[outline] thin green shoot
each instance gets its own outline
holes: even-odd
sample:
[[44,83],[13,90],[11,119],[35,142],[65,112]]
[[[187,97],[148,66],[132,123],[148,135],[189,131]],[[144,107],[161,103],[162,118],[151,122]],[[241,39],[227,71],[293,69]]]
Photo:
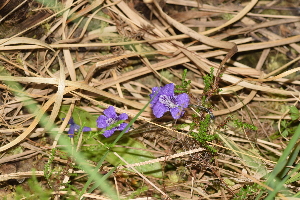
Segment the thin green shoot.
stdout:
[[[277,178],[281,171],[284,170],[285,167],[287,167],[288,159],[288,158],[290,155],[293,148],[295,148],[295,146],[300,136],[300,126],[299,124],[293,136],[289,142],[282,155],[279,159],[276,165],[273,170],[269,175],[265,184],[275,189],[273,191],[269,191],[269,196],[265,199],[268,200],[274,199],[274,198],[279,190],[282,189],[282,188],[284,184],[290,176],[289,174],[285,174],[287,175],[281,180],[278,179],[280,178]],[[292,174],[296,172],[300,169],[300,164],[298,164],[292,171],[290,174]]]

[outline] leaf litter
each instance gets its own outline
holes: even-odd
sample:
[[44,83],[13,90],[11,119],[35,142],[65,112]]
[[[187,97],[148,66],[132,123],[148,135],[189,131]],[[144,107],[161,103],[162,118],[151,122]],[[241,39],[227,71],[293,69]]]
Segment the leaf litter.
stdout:
[[[15,9],[3,16],[1,22],[4,33],[0,41],[1,119],[1,133],[2,137],[0,166],[1,194],[3,198],[23,198],[31,195],[42,198],[38,188],[33,188],[31,183],[35,183],[54,199],[78,199],[80,195],[88,199],[139,199],[260,199],[269,198],[277,188],[268,181],[269,172],[276,171],[279,158],[285,155],[284,150],[289,146],[299,121],[299,30],[300,16],[295,1],[284,2],[251,0],[247,1],[187,1],[177,0],[155,1],[86,1],[78,0],[45,4],[41,1],[29,1],[21,5],[27,8],[20,11],[37,13],[46,9],[48,16],[39,19],[28,14],[26,19],[33,22],[21,31],[17,28],[7,31],[12,27],[24,26]],[[173,83],[181,84],[183,69],[187,69],[187,80],[191,80],[189,92],[192,103],[206,108],[197,111],[188,109],[183,119],[173,120],[170,115],[155,120],[149,105],[144,108],[150,99],[151,88]],[[89,134],[81,131],[74,139],[69,139],[74,151],[83,153],[87,157],[86,164],[96,167],[100,162],[99,173],[107,175],[106,181],[119,197],[112,197],[98,185],[89,185],[91,175],[76,163],[76,154],[69,156],[61,147],[60,140],[68,131],[68,122],[72,117],[79,126],[87,125],[93,129]],[[111,105],[115,106],[117,114],[127,113],[131,119],[144,109],[131,126],[133,130],[125,134],[115,147],[109,146],[118,135],[106,139],[92,134],[100,132],[92,121]],[[217,134],[219,138],[204,145],[188,135],[194,129],[183,125],[187,123],[204,123],[206,113],[215,118],[206,129],[207,136]],[[282,199],[299,196],[299,171],[276,195]],[[294,145],[291,155],[285,159],[289,165],[297,168],[299,140]],[[204,76],[211,73],[212,67],[214,78],[210,89],[206,92]],[[282,178],[291,175],[288,167],[275,176]],[[106,149],[111,149],[108,160],[104,157]],[[216,153],[209,152],[207,145],[216,149]],[[195,111],[199,117],[191,118]],[[35,178],[32,182],[28,181],[34,174]],[[48,119],[44,119],[43,114],[48,114]],[[6,5],[17,3],[12,0]],[[25,192],[29,187],[32,192]]]

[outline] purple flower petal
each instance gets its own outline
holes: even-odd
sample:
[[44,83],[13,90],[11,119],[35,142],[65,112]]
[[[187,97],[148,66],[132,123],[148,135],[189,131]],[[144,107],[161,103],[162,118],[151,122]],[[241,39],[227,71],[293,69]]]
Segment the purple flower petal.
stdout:
[[152,89],[152,93],[150,95],[151,100],[154,96],[154,95],[159,93],[160,87],[153,87]]
[[174,95],[174,89],[175,87],[173,83],[169,83],[171,84],[168,84],[161,88],[160,93],[161,94],[168,95],[169,96]]
[[158,118],[162,117],[166,111],[167,112],[169,110],[166,106],[159,102],[155,104],[152,109],[153,110],[153,114]]
[[156,103],[158,101],[159,95],[160,87],[153,87],[152,89],[152,93],[150,95],[150,99],[152,99],[151,103],[152,105]]
[[125,113],[123,113],[119,115],[118,120],[127,120],[128,119],[128,115]]
[[160,95],[159,100],[160,104],[161,103],[169,109],[173,108],[178,107],[176,100],[176,97],[173,95],[168,96],[166,95]]
[[89,127],[83,127],[82,131],[85,132],[91,131],[91,128]]
[[114,127],[113,129],[104,131],[103,136],[107,138],[111,136],[115,131]]
[[115,113],[115,108],[112,106],[110,106],[106,109],[105,109],[103,113],[109,118],[116,118],[117,116],[116,111]]
[[68,136],[71,138],[73,138],[75,133],[75,129],[76,131],[75,126],[71,125],[68,132]]
[[[75,123],[72,117],[71,117],[68,123],[69,125],[70,123],[70,126],[68,132],[68,136],[71,138],[73,138],[76,131],[77,133],[80,129],[80,126]],[[84,132],[91,131],[91,128],[89,127],[83,127],[82,131]],[[62,118],[63,121],[66,118]]]
[[171,114],[174,119],[178,119],[182,116],[184,112],[183,108],[178,107],[170,109]]
[[180,107],[187,108],[189,104],[189,96],[185,93],[181,93],[183,94],[179,94],[176,99],[177,103]]
[[[125,129],[128,124],[126,123],[121,123],[118,128],[119,131],[121,131]],[[125,131],[127,132],[130,130],[128,129]]]
[[[75,123],[72,117],[71,117],[68,123],[68,124],[72,124],[70,125],[74,124],[75,124]],[[64,118],[63,117],[63,119],[64,119]]]
[[97,127],[100,128],[105,128],[109,126],[109,124],[107,124],[107,121],[109,118],[103,115],[102,115],[98,117],[96,123],[97,121]]
[[73,138],[76,131],[77,132],[80,128],[80,126],[75,123],[72,117],[71,117],[68,123],[69,124],[70,124],[69,130],[68,132],[68,136],[71,138]]

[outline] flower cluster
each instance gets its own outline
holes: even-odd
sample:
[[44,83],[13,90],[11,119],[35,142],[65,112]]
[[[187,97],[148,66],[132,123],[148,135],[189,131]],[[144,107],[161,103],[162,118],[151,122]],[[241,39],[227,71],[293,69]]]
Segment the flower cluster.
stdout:
[[[106,129],[103,134],[103,136],[107,138],[111,136],[115,131],[120,131],[124,130],[127,125],[127,123],[122,123],[118,124],[121,120],[125,120],[128,119],[128,115],[124,113],[117,115],[113,106],[109,106],[108,108],[104,110],[104,115],[100,115],[97,119],[97,127],[99,128]],[[75,133],[79,131],[80,130],[80,126],[74,122],[73,118],[70,118],[68,124],[70,124],[68,135],[71,138],[73,138]],[[91,127],[83,127],[82,131],[84,132],[91,131]],[[128,132],[129,129],[125,131]]]
[[[189,106],[189,96],[185,93],[177,95],[174,94],[174,89],[175,87],[173,83],[165,85],[164,87],[153,87],[150,96],[151,100],[150,104],[154,115],[158,118],[162,117],[165,113],[169,111],[174,119],[179,119],[184,113],[184,109]],[[123,121],[128,119],[128,114],[124,113],[117,115],[113,106],[109,106],[108,108],[103,111],[104,115],[100,115],[96,120],[98,129],[99,128],[105,129],[104,130],[103,136],[107,138],[111,136],[115,131],[123,131],[128,124]],[[76,124],[72,117],[68,123],[70,126],[68,133],[69,137],[73,138],[75,133],[80,129],[80,126]],[[91,128],[87,127],[83,127],[82,132],[91,131]],[[129,129],[125,131],[128,132]]]
[[[112,128],[108,128],[111,126],[121,120],[125,120],[128,119],[128,115],[124,113],[123,113],[118,116],[115,111],[115,109],[113,106],[109,106],[105,111],[104,109],[104,115],[99,116],[97,120],[97,127],[100,128],[106,129],[103,134],[106,138],[110,137],[115,131],[120,131],[124,130],[127,125],[127,123],[123,123],[119,124]],[[128,132],[128,129],[125,131]]]
[[[68,135],[71,139],[72,137],[73,139],[75,132],[78,132],[80,128],[80,126],[75,123],[72,117],[71,117],[68,123],[69,125],[70,123],[69,132],[68,130]],[[91,131],[91,128],[89,127],[83,127],[82,131],[85,132]],[[64,121],[64,118],[63,119]]]
[[153,87],[152,89],[152,93],[150,94],[151,102],[150,102],[153,113],[155,117],[159,118],[163,116],[165,112],[171,111],[170,112],[171,114],[174,119],[179,119],[184,113],[184,109],[188,107],[189,103],[189,96],[185,93],[184,93],[177,95],[174,94],[174,89],[175,87],[173,83],[169,83],[171,84],[168,84],[163,87]]

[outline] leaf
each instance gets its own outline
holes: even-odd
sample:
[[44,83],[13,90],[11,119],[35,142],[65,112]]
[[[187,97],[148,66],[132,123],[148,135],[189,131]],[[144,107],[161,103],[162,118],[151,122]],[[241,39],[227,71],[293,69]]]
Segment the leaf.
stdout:
[[290,108],[291,118],[293,121],[298,119],[300,116],[299,110],[294,106],[290,106],[289,110]]
[[284,128],[287,128],[287,121],[286,120],[282,120],[281,122],[281,126]]
[[287,137],[289,133],[287,129],[286,129],[280,134],[284,137]]
[[[116,144],[125,147],[112,147],[105,160],[115,166],[120,165],[125,165],[125,163],[120,160],[117,156],[115,156],[113,152],[115,152],[119,154],[122,158],[130,164],[142,162],[150,160],[155,158],[152,153],[150,153],[144,145],[140,142],[134,139],[130,138],[126,138],[122,139]],[[158,161],[157,163],[148,164],[135,167],[138,171],[150,176],[152,176],[158,178],[162,178],[162,169],[161,165]],[[102,146],[97,146],[97,149],[90,150],[90,151],[85,147],[83,147],[90,158],[95,161],[98,161],[105,152],[107,150],[106,147]],[[101,142],[106,142],[109,138],[101,140]],[[133,149],[129,147],[133,147],[135,149]],[[128,170],[130,170],[131,171],[129,167]]]
[[[85,126],[93,128],[97,128],[96,123],[96,119],[97,121],[98,116],[92,115],[88,112],[78,107],[75,107],[72,113],[72,116],[75,123],[81,126]],[[61,120],[66,117],[66,113],[67,113],[70,107],[69,105],[62,105],[59,113],[58,116]]]
[[258,158],[255,158],[259,156],[257,152],[259,151],[256,149],[249,149],[247,152],[240,148],[239,147],[234,141],[227,137],[221,134],[219,134],[219,136],[221,139],[226,145],[228,147],[236,151],[233,152],[243,160],[247,166],[251,168],[253,173],[254,173],[256,178],[258,179],[266,175],[267,173],[267,171],[263,162]]
[[294,106],[290,106],[290,113],[293,114],[298,114],[299,116],[299,110]]
[[300,173],[296,173],[298,174],[295,174],[286,181],[285,184],[289,184],[300,180]]
[[[288,174],[284,172],[282,175],[286,175],[281,180],[280,178],[276,178],[280,172],[289,166],[291,166],[291,164],[294,159],[299,153],[298,145],[297,145],[300,135],[300,126],[299,124],[292,137],[289,141],[288,145],[287,145],[272,171],[269,173],[265,184],[274,189],[272,190],[274,191],[269,191],[269,195],[264,199],[269,200],[273,200],[277,194],[279,190],[285,189],[284,183],[290,178],[290,175],[295,173],[295,172],[299,171],[300,167],[300,164],[298,164],[292,169],[291,173]],[[292,150],[297,144],[296,150],[292,152]],[[292,159],[287,160],[290,156]],[[273,181],[276,180],[276,182]]]

